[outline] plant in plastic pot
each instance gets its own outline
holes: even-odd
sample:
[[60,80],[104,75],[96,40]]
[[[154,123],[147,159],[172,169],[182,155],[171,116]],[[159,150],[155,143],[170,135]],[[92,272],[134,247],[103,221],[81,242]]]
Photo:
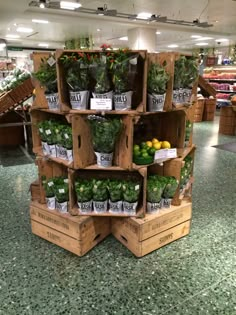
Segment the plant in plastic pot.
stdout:
[[48,121],[43,121],[39,123],[37,124],[39,125],[37,125],[41,141],[42,149],[44,155],[50,155],[50,150],[49,146],[47,142],[47,136],[46,131],[48,128]]
[[165,67],[166,63],[164,61],[163,65],[151,63],[148,73],[147,83],[148,97],[148,110],[151,112],[163,111],[167,86],[167,82],[169,81],[170,77],[168,73],[165,69]]
[[107,186],[109,193],[109,212],[116,213],[120,213],[122,212],[122,208],[123,202],[122,203],[123,195],[122,182],[119,180],[109,180],[108,182],[108,186]]
[[66,126],[67,125],[62,124],[58,124],[55,129],[56,145],[56,153],[57,157],[63,159],[67,159],[67,151],[64,145],[64,137]]
[[92,204],[93,194],[93,184],[91,180],[87,180],[79,179],[75,181],[75,190],[77,198],[77,202],[79,209],[81,213],[91,213],[93,208]]
[[177,189],[179,184],[179,181],[174,177],[166,177],[167,181],[162,195],[162,206],[165,208],[169,208],[171,207],[171,203]]
[[165,182],[159,180],[159,176],[151,175],[153,176],[149,176],[147,182],[147,213],[155,213],[159,211],[161,209],[162,205],[162,194],[166,184]]
[[79,53],[73,53],[69,56],[65,54],[61,59],[62,63],[63,63],[66,70],[66,81],[69,87],[70,102],[73,109],[82,110],[88,109],[90,76],[89,67],[92,59],[89,53],[77,52]]
[[58,124],[57,122],[53,120],[48,120],[50,121],[45,122],[46,127],[45,132],[48,146],[49,150],[49,155],[53,157],[56,157],[56,142],[57,140],[56,133],[55,129],[56,130]]
[[190,102],[191,98],[193,84],[195,83],[198,78],[199,74],[199,69],[198,60],[195,56],[191,56],[185,59],[185,69],[183,79],[183,101],[186,102]]
[[63,130],[64,147],[66,148],[67,156],[66,154],[66,159],[70,162],[74,161],[73,160],[73,142],[72,131],[72,127],[70,126],[65,126]]
[[93,193],[93,208],[95,213],[103,213],[107,212],[108,208],[108,197],[107,180],[105,179],[100,180],[94,179],[92,183],[93,187],[92,189]]
[[123,193],[123,212],[129,215],[136,215],[136,212],[138,204],[140,192],[140,183],[137,181],[133,181],[129,180],[131,181],[127,181],[122,185]]
[[45,192],[47,207],[48,209],[53,210],[56,208],[55,203],[55,196],[54,185],[53,178],[47,179],[46,180],[46,176],[43,176],[41,177],[43,186]]
[[33,74],[34,77],[40,82],[41,86],[45,87],[45,94],[48,104],[49,109],[54,110],[59,110],[59,102],[58,97],[57,80],[56,67],[56,63],[54,55],[52,55],[48,58],[43,58],[41,59],[41,63],[38,71],[34,73]]
[[68,179],[67,179],[60,177],[55,179],[54,180],[54,189],[56,200],[56,207],[59,211],[61,213],[67,213],[68,211],[69,192]]
[[112,165],[113,153],[115,146],[116,141],[118,137],[122,127],[122,123],[120,119],[116,118],[107,118],[99,116],[90,115],[88,118],[92,134],[92,138],[93,146],[95,153],[97,157],[97,162],[98,166],[103,167],[108,167]]

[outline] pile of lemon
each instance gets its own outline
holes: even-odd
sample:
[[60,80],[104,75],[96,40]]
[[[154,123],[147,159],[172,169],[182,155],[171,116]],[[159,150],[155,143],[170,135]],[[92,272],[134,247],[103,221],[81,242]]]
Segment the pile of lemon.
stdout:
[[157,150],[164,149],[170,149],[171,147],[171,146],[170,142],[166,141],[158,141],[158,139],[154,138],[150,141],[143,142],[139,145],[135,144],[133,148],[133,152],[134,158],[136,157],[140,157],[147,158],[154,155]]

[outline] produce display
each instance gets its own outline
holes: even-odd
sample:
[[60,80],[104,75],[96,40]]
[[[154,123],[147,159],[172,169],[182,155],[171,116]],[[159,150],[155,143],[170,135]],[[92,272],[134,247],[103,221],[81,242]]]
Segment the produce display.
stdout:
[[133,149],[133,162],[136,164],[144,165],[153,163],[154,159],[155,152],[161,149],[170,149],[171,145],[169,141],[159,141],[158,139],[154,138],[151,140],[147,141],[140,144],[134,144]]
[[26,80],[31,77],[30,73],[27,71],[23,69],[17,68],[15,68],[5,79],[1,81],[0,86],[0,92],[5,92],[13,89],[20,85]]
[[55,177],[47,179],[46,178],[45,176],[42,176],[42,181],[45,192],[47,205],[48,209],[52,210],[56,209],[61,213],[67,213],[68,211],[69,191],[68,183],[68,179],[64,177]]
[[39,134],[41,139],[43,154],[48,156],[55,157],[66,160],[69,162],[73,162],[73,154],[72,150],[73,146],[72,134],[72,130],[71,126],[62,123],[55,120],[47,120],[39,123],[38,126]]
[[173,198],[178,187],[179,183],[177,179],[173,177],[167,176],[166,177],[158,175],[151,175],[148,177],[147,184],[147,212],[150,213],[155,213],[159,211],[160,209],[164,208],[168,208],[171,206],[171,202]]
[[96,213],[104,213],[108,212],[113,213],[122,213],[132,215],[136,214],[139,198],[141,186],[140,188],[140,182],[131,180],[127,181],[120,180],[102,179],[91,179],[87,180],[81,179],[77,179],[75,182],[75,189],[79,211],[84,214],[93,212]]
[[180,189],[183,190],[188,182],[191,176],[193,165],[193,160],[190,156],[186,156],[184,160],[185,164],[184,166],[181,170],[180,181]]
[[89,115],[88,120],[90,125],[92,136],[93,147],[97,158],[97,162],[98,166],[103,167],[107,167],[112,166],[113,155],[114,147],[115,149],[115,144],[119,136],[122,126],[122,122],[120,118],[110,118],[92,115]]

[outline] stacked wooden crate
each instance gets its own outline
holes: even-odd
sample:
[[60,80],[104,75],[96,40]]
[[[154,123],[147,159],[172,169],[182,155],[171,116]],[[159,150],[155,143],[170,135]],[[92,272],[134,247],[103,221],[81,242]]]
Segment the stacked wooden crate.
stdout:
[[[173,176],[180,181],[181,170],[184,166],[186,156],[190,156],[194,159],[195,148],[192,142],[192,134],[186,143],[185,136],[186,121],[194,122],[194,105],[173,107],[172,102],[174,63],[180,54],[171,53],[149,54],[145,51],[133,51],[138,57],[138,73],[136,77],[135,88],[131,110],[120,111],[76,110],[72,110],[69,100],[69,94],[63,66],[59,60],[64,55],[73,53],[73,51],[63,51],[59,50],[56,54],[59,100],[60,107],[58,111],[49,110],[44,93],[45,89],[36,82],[36,96],[31,113],[33,138],[33,150],[37,157],[37,162],[39,173],[38,185],[32,185],[31,190],[33,192],[31,208],[31,220],[33,233],[78,255],[82,255],[111,233],[134,253],[138,258],[168,243],[188,234],[190,229],[191,211],[191,189],[193,181],[193,174],[184,190],[179,186],[173,199],[171,209],[161,209],[157,214],[146,214],[146,197],[147,179],[150,174],[156,174],[164,176]],[[77,205],[74,182],[76,178],[103,178],[122,179],[126,177],[134,178],[140,182],[141,191],[136,214],[132,216],[124,213],[115,214],[108,212],[101,214],[92,212],[82,216]],[[90,129],[87,117],[92,114],[101,115],[118,115],[122,121],[123,128],[114,153],[114,163],[111,167],[101,168],[97,166],[93,149]],[[44,155],[41,141],[38,131],[38,123],[52,118],[70,124],[73,132],[73,161],[71,162],[55,157]],[[169,140],[173,147],[177,148],[177,158],[167,160],[160,164],[140,165],[133,164],[133,145],[138,142],[144,141],[153,137]],[[170,79],[168,83],[164,108],[162,112],[151,113],[147,111],[146,99],[147,95],[147,72],[151,62],[162,64],[165,60],[166,68],[170,75]],[[62,175],[67,176],[69,184],[69,204],[68,213],[63,214],[47,209],[42,181],[42,176],[49,178]],[[35,71],[39,68],[42,57],[49,57],[48,53],[33,53]],[[196,94],[196,85],[191,93]],[[39,196],[35,196],[36,186]],[[153,232],[146,234],[147,229]],[[86,244],[82,250],[82,243]],[[91,50],[87,53],[96,53]],[[130,242],[135,244],[130,247]]]

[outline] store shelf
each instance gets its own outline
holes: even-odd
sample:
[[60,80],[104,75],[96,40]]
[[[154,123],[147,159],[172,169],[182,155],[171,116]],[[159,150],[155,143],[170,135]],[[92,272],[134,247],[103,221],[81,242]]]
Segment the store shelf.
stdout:
[[224,93],[235,93],[236,95],[236,91],[224,90],[216,90],[217,92]]
[[217,99],[217,102],[232,103],[231,102],[230,100],[222,99]]
[[225,79],[227,78],[223,79],[224,78],[220,79],[215,79],[205,78],[205,80],[212,81],[216,81],[223,82],[227,81],[232,82],[236,82],[236,79]]
[[69,167],[73,167],[73,162],[69,162],[66,160],[65,160],[58,158],[47,155],[44,155],[42,149],[42,147],[35,147],[33,150],[33,151],[36,155],[40,157],[44,157],[51,161],[53,161],[59,164],[61,164],[65,166],[71,168]]

